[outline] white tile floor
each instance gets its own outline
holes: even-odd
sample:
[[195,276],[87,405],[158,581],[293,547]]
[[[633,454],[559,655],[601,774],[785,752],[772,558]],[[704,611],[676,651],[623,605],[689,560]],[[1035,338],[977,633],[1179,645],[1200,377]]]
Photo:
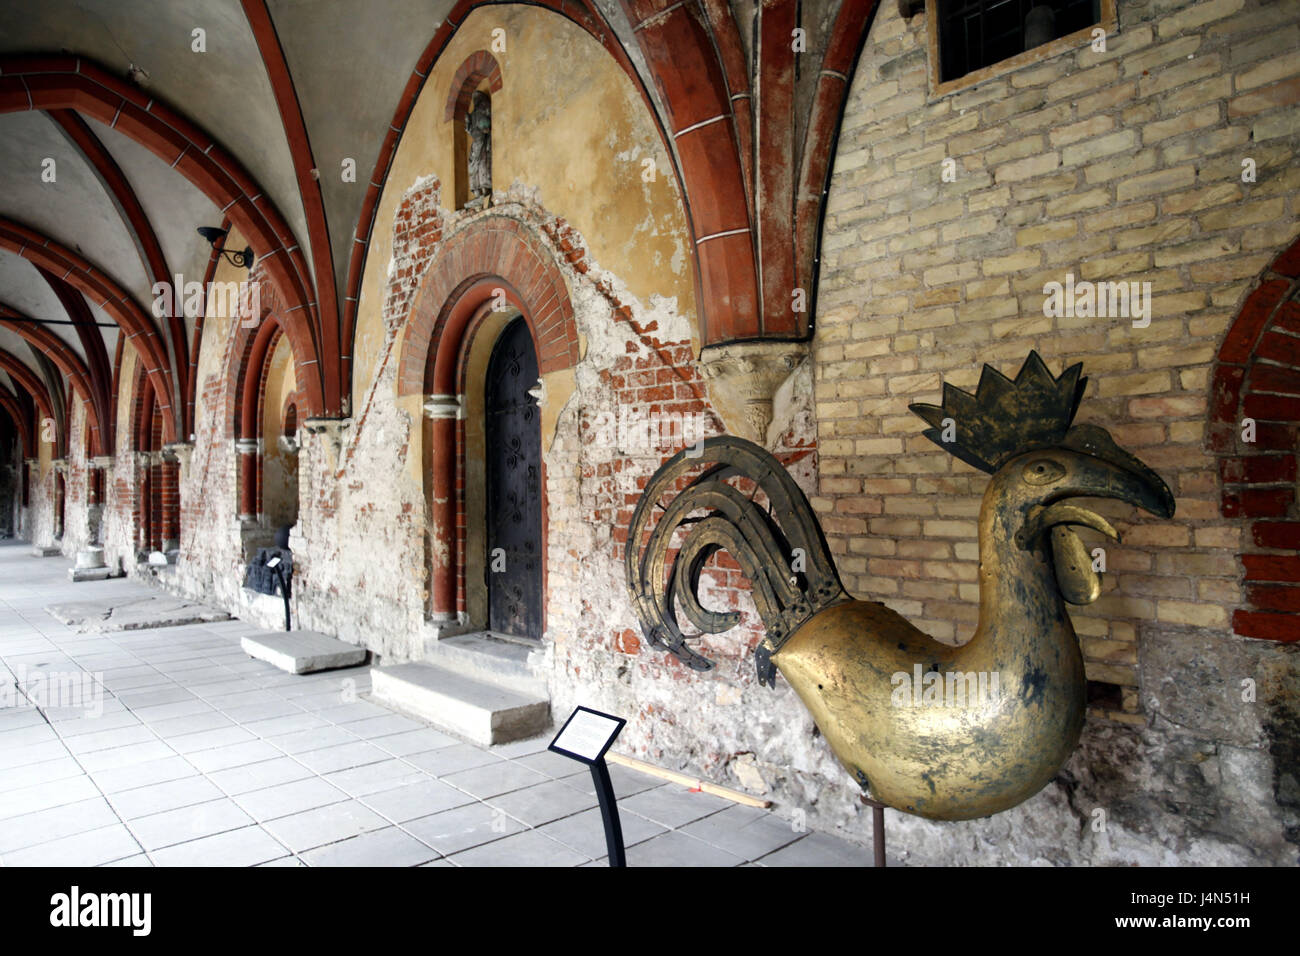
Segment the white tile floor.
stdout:
[[[0,542],[0,865],[400,866],[605,865],[605,836],[587,768],[544,751],[549,737],[483,750],[366,700],[370,682],[365,668],[305,676],[287,675],[242,653],[238,638],[251,627],[238,621],[102,634],[78,634],[43,611],[47,604],[149,590],[127,581],[68,583],[62,558],[34,558],[25,542]],[[800,832],[780,817],[611,765],[630,866],[870,865],[870,850],[825,834]]]

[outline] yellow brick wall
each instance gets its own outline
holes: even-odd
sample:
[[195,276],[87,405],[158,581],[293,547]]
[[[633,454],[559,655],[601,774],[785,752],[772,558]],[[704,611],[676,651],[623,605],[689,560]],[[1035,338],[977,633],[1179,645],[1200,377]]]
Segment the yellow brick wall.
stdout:
[[[1139,723],[1137,639],[1145,625],[1198,626],[1229,634],[1231,610],[1240,603],[1239,526],[1219,517],[1216,465],[1203,446],[1211,362],[1241,302],[1267,263],[1297,236],[1300,207],[1300,21],[1296,3],[1229,0],[1121,3],[1118,27],[1103,53],[1081,46],[945,96],[930,92],[925,12],[903,21],[895,5],[882,2],[856,74],[845,116],[828,200],[814,354],[821,479],[815,504],[847,585],[856,596],[885,601],[939,640],[964,641],[974,629],[977,589],[976,517],[986,477],[930,444],[907,404],[938,401],[942,380],[973,390],[983,362],[1012,375],[1032,348],[1056,371],[1079,360],[1090,379],[1077,421],[1103,424],[1118,442],[1161,473],[1179,500],[1176,518],[1163,522],[1121,506],[1097,509],[1115,521],[1124,543],[1109,546],[1103,597],[1073,614],[1092,679],[1123,686],[1123,710],[1105,715]],[[1151,282],[1150,327],[1135,329],[1127,318],[1045,318],[1044,283],[1064,282],[1067,271],[1079,279]],[[1244,159],[1255,160],[1257,182],[1242,183]],[[955,160],[956,181],[943,182],[944,160]]]

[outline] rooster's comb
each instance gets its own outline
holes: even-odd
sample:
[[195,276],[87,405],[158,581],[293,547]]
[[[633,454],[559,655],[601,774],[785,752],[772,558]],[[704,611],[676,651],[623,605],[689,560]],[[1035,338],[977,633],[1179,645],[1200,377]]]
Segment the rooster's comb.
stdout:
[[[1036,351],[1031,351],[1013,381],[989,365],[984,365],[975,395],[947,383],[943,386],[943,405],[913,404],[908,407],[931,426],[924,435],[956,457],[987,473],[995,473],[1008,459],[1031,449],[1059,445],[1071,424],[1087,381],[1081,376],[1082,362],[1065,369],[1059,377],[1054,377]],[[952,420],[945,429],[945,420]]]

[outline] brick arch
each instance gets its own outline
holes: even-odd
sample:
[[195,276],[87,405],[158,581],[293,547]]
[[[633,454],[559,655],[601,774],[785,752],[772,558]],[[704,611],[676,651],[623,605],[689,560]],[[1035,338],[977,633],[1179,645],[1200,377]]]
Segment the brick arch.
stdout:
[[292,351],[298,392],[301,396],[300,409],[304,417],[320,417],[324,414],[316,367],[319,363],[313,340],[300,322],[289,321],[292,313],[273,285],[259,283],[259,310],[257,320],[246,324],[243,318],[232,319],[235,325],[231,332],[232,339],[227,355],[226,380],[236,387],[227,390],[226,417],[231,437],[242,435],[240,419],[244,377],[254,342],[268,321],[275,323],[287,337]]
[[280,414],[281,426],[281,431],[284,436],[290,437],[298,431],[298,414],[297,409],[298,395],[296,391],[287,396]]
[[[13,381],[27,391],[39,415],[56,421],[53,402],[44,382],[24,362],[6,351],[0,349],[0,370],[7,372]],[[38,420],[33,430],[38,436],[41,430]],[[61,443],[56,439],[56,448]]]
[[[240,328],[232,354],[236,364],[228,379],[233,386],[229,393],[228,409],[232,434],[240,439],[255,440],[261,435],[266,383],[272,359],[282,338],[286,337],[297,369],[297,352],[278,316],[268,310],[254,329]],[[262,513],[262,490],[264,450],[239,453],[239,492],[238,513],[242,516],[255,516]]]
[[106,454],[107,441],[105,437],[108,433],[100,419],[99,410],[92,398],[94,394],[89,381],[90,375],[79,355],[59,337],[20,312],[0,303],[0,326],[9,329],[43,352],[69,380],[75,393],[80,397],[86,415],[88,456]]
[[[1284,641],[1300,640],[1300,502],[1296,501],[1300,453],[1300,237],[1267,268],[1242,305],[1219,350],[1212,378],[1208,440],[1217,460],[1222,489],[1221,515],[1249,522],[1249,533],[1240,556],[1244,571],[1245,605],[1233,614],[1233,631],[1243,636]],[[1248,418],[1255,420],[1255,442],[1243,441],[1243,421]]]
[[488,80],[490,92],[497,93],[502,89],[502,77],[500,67],[495,58],[488,51],[478,50],[468,56],[456,72],[451,83],[447,102],[445,107],[444,120],[449,121],[463,118],[469,111],[473,93],[484,80]]
[[[201,129],[143,90],[134,87],[104,67],[84,57],[11,55],[0,57],[0,112],[70,110],[108,125],[160,157],[210,199],[240,231],[257,253],[259,263],[294,317],[292,322],[311,343],[313,353],[328,357],[311,370],[309,393],[319,414],[338,414],[341,402],[339,328],[332,296],[323,296],[318,304],[309,267],[288,223],[240,163]],[[159,367],[170,369],[164,358]],[[61,275],[55,265],[48,270]]]
[[131,407],[129,425],[130,447],[133,452],[144,452],[159,450],[161,446],[155,447],[151,430],[155,414],[156,392],[151,383],[145,376],[141,363],[137,360],[134,367],[131,390]]
[[552,257],[535,233],[523,223],[501,216],[490,216],[476,221],[444,242],[428,265],[408,317],[398,373],[399,395],[455,392],[455,372],[466,327],[478,308],[501,297],[528,318],[538,352],[539,369],[542,374],[571,367],[578,362],[578,336],[567,286]]
[[[162,341],[150,317],[131,295],[107,274],[73,251],[48,236],[0,216],[0,246],[63,280],[108,314],[119,326],[123,338],[132,343],[140,360],[148,365],[148,372],[159,395],[167,397],[173,395],[171,370]],[[163,405],[164,422],[170,440],[178,433],[174,410],[165,398]]]
[[127,435],[133,453],[146,455],[145,461],[137,461],[137,476],[133,514],[136,543],[146,551],[162,550],[169,541],[180,541],[180,518],[179,466],[175,461],[166,461],[158,454],[169,440],[161,403],[152,377],[145,372],[141,362],[137,360],[133,373],[130,397],[131,404]]

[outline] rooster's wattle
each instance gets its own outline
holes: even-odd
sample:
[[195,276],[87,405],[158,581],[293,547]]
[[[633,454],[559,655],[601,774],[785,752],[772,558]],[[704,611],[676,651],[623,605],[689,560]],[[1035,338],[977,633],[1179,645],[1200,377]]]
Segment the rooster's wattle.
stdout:
[[[1064,603],[1087,604],[1101,593],[1092,557],[1070,527],[1090,527],[1112,538],[1119,537],[1106,519],[1067,500],[1083,496],[1121,499],[1166,519],[1174,514],[1173,494],[1156,474],[1094,425],[1071,425],[1086,383],[1077,364],[1055,377],[1032,351],[1014,381],[985,365],[975,396],[945,384],[942,406],[911,405],[931,427],[924,434],[955,456],[992,475],[979,513],[979,619],[973,638],[959,647],[935,641],[884,604],[854,600],[845,591],[808,500],[779,462],[759,445],[726,435],[672,457],[652,476],[632,517],[626,556],[627,583],[646,638],[698,670],[713,664],[687,646],[677,610],[701,633],[719,633],[738,624],[739,614],[706,610],[697,596],[700,573],[713,552],[725,549],[738,561],[749,581],[766,631],[755,652],[759,681],[772,685],[778,669],[809,709],[837,758],[873,798],[899,810],[933,819],[966,819],[990,815],[1021,803],[1050,781],[1076,746],[1085,716],[1085,680],[1082,654]],[[700,466],[705,470],[668,501],[657,522],[648,527],[659,502]]]

